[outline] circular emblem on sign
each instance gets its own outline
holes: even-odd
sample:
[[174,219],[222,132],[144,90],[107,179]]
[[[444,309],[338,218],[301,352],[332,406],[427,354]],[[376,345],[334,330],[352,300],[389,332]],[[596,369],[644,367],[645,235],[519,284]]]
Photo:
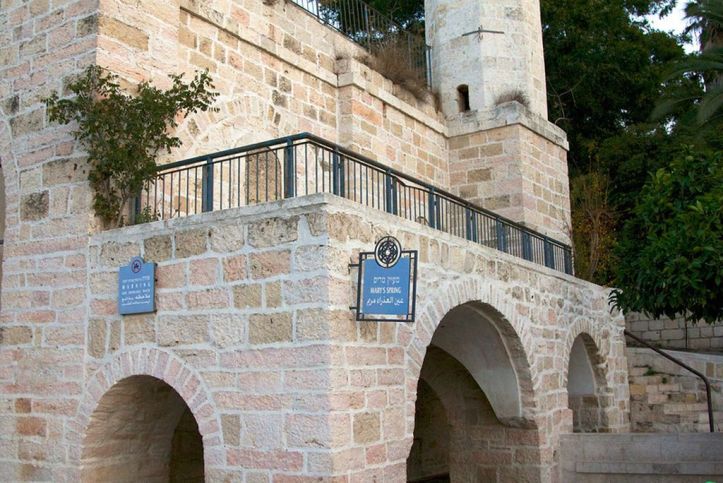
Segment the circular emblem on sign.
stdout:
[[134,273],[138,273],[140,272],[142,268],[142,264],[140,260],[136,259],[135,258],[132,262],[131,267],[132,272]]
[[402,250],[401,245],[397,239],[388,235],[377,242],[375,249],[375,258],[380,267],[389,268],[395,265],[400,259]]

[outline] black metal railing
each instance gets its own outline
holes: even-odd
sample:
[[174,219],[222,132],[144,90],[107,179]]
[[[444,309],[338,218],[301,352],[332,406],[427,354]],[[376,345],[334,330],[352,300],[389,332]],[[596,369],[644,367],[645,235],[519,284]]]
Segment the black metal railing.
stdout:
[[624,335],[634,340],[638,343],[650,349],[681,367],[690,372],[702,380],[704,384],[706,392],[709,428],[709,432],[715,432],[715,424],[711,391],[711,385],[709,379],[699,371],[686,364],[679,359],[665,352],[636,336],[627,330],[624,330]]
[[361,0],[292,0],[292,2],[313,15],[325,24],[336,30],[363,47],[376,56],[385,49],[392,49],[385,55],[398,55],[405,58],[399,58],[399,62],[405,62],[419,74],[420,78],[427,80],[428,86],[431,82],[431,75],[429,57],[429,50],[423,35],[413,33],[403,27],[388,16],[378,11]]
[[428,184],[307,132],[296,135],[215,153],[160,166],[155,181],[146,187],[136,201],[136,212],[145,214],[147,219],[165,219],[319,193],[331,193],[354,201],[368,207],[384,211],[569,274],[573,271],[570,247]]

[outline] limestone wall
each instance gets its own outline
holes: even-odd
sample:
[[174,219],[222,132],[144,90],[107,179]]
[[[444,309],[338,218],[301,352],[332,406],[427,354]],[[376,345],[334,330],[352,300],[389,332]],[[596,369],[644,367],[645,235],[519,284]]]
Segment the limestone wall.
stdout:
[[568,174],[566,159],[567,143],[564,133],[535,115],[518,103],[508,103],[489,111],[462,116],[450,123],[450,183],[455,194],[476,204],[519,222],[565,243],[569,243],[571,225],[570,214]]
[[[3,472],[11,479],[77,480],[88,425],[100,400],[115,383],[133,375],[148,375],[162,380],[175,389],[191,410],[203,438],[206,477],[213,480],[236,477],[269,479],[282,476],[346,476],[353,480],[405,481],[407,459],[412,445],[416,389],[424,354],[437,325],[449,310],[471,301],[494,308],[519,374],[523,402],[520,421],[533,438],[510,431],[510,444],[517,445],[502,476],[547,481],[555,471],[558,434],[572,430],[571,410],[566,407],[567,367],[574,338],[587,332],[607,364],[601,399],[609,432],[627,429],[627,389],[621,318],[609,318],[605,290],[507,255],[373,210],[360,211],[357,204],[328,195],[318,195],[110,231],[91,236],[77,252],[87,260],[87,274],[80,278],[78,329],[47,348],[35,334],[42,322],[17,322],[30,338],[3,342],[0,352],[2,374]],[[418,317],[414,324],[356,323],[350,311],[356,277],[347,267],[359,250],[368,250],[380,234],[396,234],[407,248],[420,250]],[[116,310],[117,269],[136,254],[157,262],[157,313],[120,317]],[[490,453],[486,464],[495,465],[496,453]]]
[[[505,342],[519,358],[516,363],[522,389],[523,411],[532,426],[538,429],[540,453],[525,460],[512,460],[506,478],[539,478],[540,471],[549,478],[556,466],[554,454],[560,432],[572,432],[572,412],[567,406],[567,367],[574,338],[585,332],[594,340],[600,359],[607,361],[601,391],[607,431],[624,431],[627,427],[628,396],[621,316],[611,318],[603,289],[462,240],[377,212],[359,213],[355,204],[340,200],[331,206],[330,214],[324,215],[333,246],[345,253],[369,249],[375,238],[385,234],[397,235],[405,248],[418,249],[420,254],[420,274],[418,290],[418,319],[413,325],[363,324],[365,334],[364,343],[338,342],[346,353],[345,368],[365,380],[361,388],[349,383],[334,387],[341,392],[351,389],[364,392],[366,401],[376,400],[381,389],[387,395],[381,408],[366,408],[374,420],[380,422],[382,430],[365,442],[371,444],[386,443],[388,462],[375,467],[368,460],[364,470],[361,465],[363,458],[349,458],[349,454],[358,454],[359,448],[341,449],[338,463],[349,471],[359,471],[362,479],[368,481],[376,476],[401,482],[414,426],[413,407],[416,387],[426,348],[439,322],[451,309],[470,301],[480,301],[495,308],[510,325],[510,339]],[[389,359],[389,346],[401,348],[405,359]],[[402,414],[406,420],[404,431],[396,423]],[[352,408],[340,410],[342,414],[356,412]],[[525,465],[536,461],[535,471]],[[399,397],[406,396],[406,405]]]
[[[628,347],[627,351],[630,382],[631,408],[631,422],[632,430],[638,432],[709,432],[707,401],[704,383],[698,377],[649,349]],[[712,399],[716,431],[720,432],[723,427],[723,355],[699,354],[677,351],[669,351],[669,353],[708,377],[712,387]]]
[[655,319],[639,313],[626,314],[626,325],[628,330],[638,337],[649,343],[658,347],[673,349],[685,349],[704,352],[723,353],[723,327],[721,323],[710,325],[703,320],[695,324],[688,322],[681,318],[672,320],[666,317],[659,319]]

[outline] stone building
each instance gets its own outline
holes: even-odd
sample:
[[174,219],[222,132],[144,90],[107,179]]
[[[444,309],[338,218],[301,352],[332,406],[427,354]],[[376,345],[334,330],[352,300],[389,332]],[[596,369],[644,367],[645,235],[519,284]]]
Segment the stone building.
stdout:
[[[568,275],[569,206],[565,134],[547,120],[539,4],[536,0],[427,0],[426,13],[432,87],[439,93],[441,111],[430,98],[419,100],[358,60],[365,50],[306,10],[314,1],[198,0],[144,1],[108,0],[5,0],[0,11],[0,149],[6,204],[0,323],[0,480],[43,481],[347,481],[557,481],[561,435],[575,431],[620,432],[629,429],[629,402],[622,316],[609,311],[606,290]],[[102,232],[92,215],[85,157],[68,126],[49,124],[42,99],[91,63],[106,67],[130,87],[146,79],[164,87],[168,74],[208,68],[219,92],[218,111],[189,116],[178,131],[185,144],[162,163],[246,145],[226,165],[216,164],[211,204],[191,211],[196,196],[161,188],[160,221]],[[388,234],[419,254],[416,320],[411,323],[356,322],[352,310],[357,279],[348,265]],[[436,211],[427,204],[418,216],[400,216],[413,202],[363,203],[362,174],[348,174],[342,192],[302,183],[309,179],[297,163],[295,174],[257,143],[296,134],[289,150],[311,149],[314,168],[329,176],[340,152],[354,166],[374,167],[394,193],[413,192],[448,207]],[[156,312],[120,317],[117,306],[118,269],[136,255],[156,263]],[[244,178],[274,186],[296,180],[294,196],[260,196]],[[223,178],[240,188],[224,194]]]

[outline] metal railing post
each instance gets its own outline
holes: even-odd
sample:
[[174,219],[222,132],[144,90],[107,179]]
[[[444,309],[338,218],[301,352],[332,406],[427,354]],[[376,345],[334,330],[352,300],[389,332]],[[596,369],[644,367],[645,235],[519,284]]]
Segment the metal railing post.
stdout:
[[507,252],[508,247],[507,238],[507,234],[504,225],[500,219],[495,219],[496,223],[497,247],[499,251]]
[[214,192],[214,166],[212,163],[212,159],[209,155],[206,160],[206,164],[204,165],[202,173],[202,211],[204,212],[213,211]]
[[291,198],[295,196],[296,171],[295,154],[294,146],[292,140],[288,140],[284,152],[285,152],[284,161],[284,198]]
[[555,259],[553,247],[548,237],[545,236],[543,239],[544,247],[544,263],[546,267],[555,269]]
[[522,231],[522,252],[524,260],[532,261],[533,259],[532,250],[532,246],[531,237],[529,233]]
[[332,181],[331,185],[332,193],[339,196],[339,177],[338,173],[339,167],[339,156],[338,149],[335,149],[332,155]]
[[465,208],[466,216],[466,239],[472,241],[477,242],[478,238],[477,221],[474,211],[467,207]]
[[397,191],[395,179],[392,175],[390,170],[387,170],[385,177],[385,208],[387,212],[393,214],[397,214],[397,208],[396,197]]
[[435,191],[433,188],[429,190],[428,199],[428,222],[429,226],[433,228],[437,228],[436,210],[437,204],[435,193]]

